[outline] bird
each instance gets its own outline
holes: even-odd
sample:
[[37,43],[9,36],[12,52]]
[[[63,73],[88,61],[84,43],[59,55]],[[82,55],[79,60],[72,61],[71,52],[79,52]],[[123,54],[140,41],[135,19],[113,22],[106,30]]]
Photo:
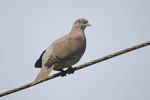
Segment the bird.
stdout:
[[[71,31],[66,35],[60,38],[55,41],[45,50],[43,52],[40,56],[38,60],[36,61],[35,66],[37,68],[41,68],[40,72],[37,77],[33,83],[34,84],[48,77],[52,70],[60,71],[62,72],[61,76],[66,76],[66,72],[67,73],[70,74],[74,73],[74,70],[72,70],[72,66],[78,62],[81,58],[85,51],[86,47],[86,39],[84,30],[87,26],[91,26],[85,18],[78,18],[73,24]],[[63,68],[68,68],[67,71],[67,72],[64,71]]]

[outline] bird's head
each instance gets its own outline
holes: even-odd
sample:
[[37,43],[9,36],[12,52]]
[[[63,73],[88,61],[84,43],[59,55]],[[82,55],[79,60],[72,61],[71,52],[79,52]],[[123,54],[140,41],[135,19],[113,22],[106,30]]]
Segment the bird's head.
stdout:
[[91,26],[91,24],[89,24],[87,20],[83,18],[79,18],[81,19],[76,20],[73,25],[73,28],[79,28],[84,31],[84,30],[87,26]]

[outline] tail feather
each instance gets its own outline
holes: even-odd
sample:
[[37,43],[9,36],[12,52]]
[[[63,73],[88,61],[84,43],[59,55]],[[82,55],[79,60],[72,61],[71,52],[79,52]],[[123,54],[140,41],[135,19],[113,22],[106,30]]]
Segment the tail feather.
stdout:
[[48,77],[48,76],[51,72],[53,70],[54,66],[53,66],[49,68],[48,68],[44,66],[43,65],[39,74],[35,80],[32,84],[34,84]]

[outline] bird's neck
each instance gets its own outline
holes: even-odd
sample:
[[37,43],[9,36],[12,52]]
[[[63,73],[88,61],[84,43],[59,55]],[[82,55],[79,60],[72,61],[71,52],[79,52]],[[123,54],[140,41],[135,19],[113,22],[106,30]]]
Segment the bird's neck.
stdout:
[[85,27],[84,27],[73,25],[72,29],[79,29],[83,31],[84,32]]
[[80,29],[82,28],[73,27],[70,32],[70,34],[78,34],[84,36],[85,34],[84,35],[84,30]]

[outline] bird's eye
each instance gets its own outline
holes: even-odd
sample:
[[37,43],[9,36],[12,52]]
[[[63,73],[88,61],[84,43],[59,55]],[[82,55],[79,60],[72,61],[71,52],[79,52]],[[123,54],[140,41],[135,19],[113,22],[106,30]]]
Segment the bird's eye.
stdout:
[[78,21],[78,23],[81,23],[81,21]]

